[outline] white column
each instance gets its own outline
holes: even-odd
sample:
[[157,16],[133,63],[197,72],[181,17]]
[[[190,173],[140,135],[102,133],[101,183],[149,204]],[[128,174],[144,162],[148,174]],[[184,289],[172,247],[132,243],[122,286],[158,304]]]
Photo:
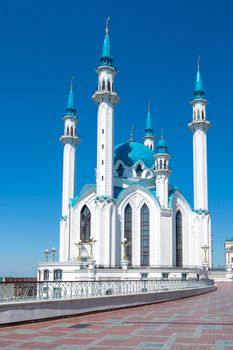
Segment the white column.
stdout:
[[192,101],[193,113],[193,118],[192,122],[188,126],[193,132],[193,167],[194,189],[194,209],[197,210],[201,209],[208,210],[208,193],[207,170],[207,131],[210,126],[210,122],[206,119],[206,110],[207,100],[203,98],[197,98]]
[[114,90],[113,83],[116,72],[115,68],[110,66],[100,66],[97,68],[98,80],[98,89],[94,92],[93,98],[98,105],[98,114],[97,137],[97,154],[96,193],[97,197],[113,197],[113,156],[114,134],[114,110],[115,106],[119,100],[118,94]]
[[63,176],[62,197],[62,214],[63,216],[68,215],[69,205],[69,199],[74,197],[75,191],[75,164],[76,166],[75,151],[76,145],[73,145],[69,143],[68,143],[64,145],[63,162]]
[[156,181],[156,195],[159,200],[162,209],[163,208],[168,208],[168,179],[171,173],[170,167],[169,166],[170,154],[166,153],[157,153],[154,155],[155,161],[155,170],[154,170]]
[[114,122],[114,110],[112,105],[108,102],[103,102],[99,104],[98,113],[98,118],[97,141],[97,165],[96,182],[97,186],[96,193],[97,196],[106,196],[113,197],[113,146],[114,142],[113,138]]
[[194,209],[208,209],[208,204],[207,181],[207,163],[206,140],[206,133],[201,126],[194,131],[193,138],[193,164],[194,186]]

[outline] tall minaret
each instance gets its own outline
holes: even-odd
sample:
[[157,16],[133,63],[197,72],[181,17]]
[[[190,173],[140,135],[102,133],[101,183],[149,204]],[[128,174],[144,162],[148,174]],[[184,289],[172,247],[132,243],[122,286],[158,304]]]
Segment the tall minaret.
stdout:
[[193,165],[194,187],[194,209],[197,210],[201,209],[204,210],[208,210],[208,195],[207,172],[207,145],[206,134],[209,127],[211,126],[209,121],[206,118],[206,107],[208,102],[206,98],[204,97],[205,93],[203,89],[202,81],[200,72],[199,59],[198,62],[197,71],[194,94],[194,98],[191,103],[192,104],[193,112],[192,122],[188,124],[189,128],[193,131]]
[[67,217],[69,210],[69,199],[74,197],[75,193],[75,163],[76,147],[80,140],[77,134],[76,125],[78,121],[74,104],[73,89],[73,80],[71,80],[70,92],[69,93],[68,104],[66,109],[66,113],[64,117],[64,134],[59,138],[64,145],[63,162],[63,175],[62,198],[62,217]]
[[98,106],[98,115],[97,138],[97,162],[96,185],[96,197],[113,197],[113,156],[114,134],[114,110],[115,106],[119,100],[118,94],[114,89],[114,78],[116,74],[116,70],[113,66],[113,59],[110,53],[110,46],[108,30],[108,25],[109,17],[106,22],[106,32],[103,45],[102,55],[100,59],[100,64],[97,68],[98,80],[98,89],[94,92],[93,98]]
[[168,179],[171,173],[171,171],[169,165],[169,161],[171,157],[169,153],[168,152],[168,148],[166,142],[163,138],[163,135],[161,135],[161,139],[158,141],[156,150],[156,154],[154,155],[155,163],[155,169],[154,171],[156,179],[156,195],[159,200],[160,204],[162,208],[168,208]]
[[152,121],[150,109],[150,101],[148,104],[148,110],[146,124],[145,132],[145,136],[143,137],[144,141],[144,145],[153,150],[154,150],[154,140],[155,138],[153,134]]

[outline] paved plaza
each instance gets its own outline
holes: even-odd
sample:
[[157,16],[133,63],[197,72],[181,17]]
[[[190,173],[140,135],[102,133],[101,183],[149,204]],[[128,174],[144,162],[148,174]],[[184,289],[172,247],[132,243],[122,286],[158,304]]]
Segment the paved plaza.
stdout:
[[233,282],[218,283],[218,289],[213,292],[200,296],[170,302],[120,310],[86,315],[58,320],[4,328],[0,328],[0,349],[53,349],[60,350],[71,349],[90,350],[111,349],[128,350],[133,349],[138,350],[161,349],[186,350],[199,349],[207,350],[214,349],[221,349],[233,350]]

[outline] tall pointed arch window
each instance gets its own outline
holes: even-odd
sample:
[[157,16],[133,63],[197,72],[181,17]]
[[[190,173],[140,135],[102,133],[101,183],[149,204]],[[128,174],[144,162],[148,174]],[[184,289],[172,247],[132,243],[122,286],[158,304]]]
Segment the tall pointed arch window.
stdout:
[[110,80],[108,80],[107,85],[108,91],[111,91],[111,87]]
[[141,177],[143,170],[141,164],[138,164],[135,170],[136,171],[136,175],[139,177]]
[[129,261],[129,265],[132,265],[132,209],[130,205],[128,204],[125,209],[124,222],[124,238],[127,238],[127,242],[128,244],[126,248],[126,255]]
[[182,243],[182,215],[180,211],[178,211],[176,215],[176,266],[179,267],[183,266],[183,260]]
[[80,218],[80,240],[83,242],[88,242],[91,236],[91,215],[90,211],[86,205],[85,204],[81,211]]
[[146,204],[144,204],[141,210],[141,265],[144,266],[149,266],[149,209]]
[[123,168],[122,164],[120,164],[117,170],[116,170],[119,177],[123,177],[124,172],[124,168]]

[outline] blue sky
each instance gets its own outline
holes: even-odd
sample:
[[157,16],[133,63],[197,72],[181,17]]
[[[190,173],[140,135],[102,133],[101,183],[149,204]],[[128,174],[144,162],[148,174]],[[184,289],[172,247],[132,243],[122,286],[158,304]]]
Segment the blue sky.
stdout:
[[67,101],[70,78],[75,77],[75,100],[80,120],[78,127],[82,141],[77,150],[77,193],[84,183],[95,182],[94,171],[96,160],[96,126],[97,108],[91,98],[97,84],[95,69],[98,64],[103,42],[106,16],[110,15],[110,37],[113,57],[118,73],[115,83],[121,99],[115,113],[115,142],[119,143],[129,139],[130,127],[134,125],[134,139],[140,141],[144,132],[148,100],[150,100],[154,128],[157,137],[163,127],[172,158],[171,163],[172,170],[171,183],[179,187],[192,206],[193,200],[192,159],[192,134],[187,127],[192,115],[190,103],[194,86],[197,56],[201,55],[201,70],[204,88],[209,102],[207,115],[212,124],[208,138],[209,205],[212,216],[212,230],[214,237],[214,265],[224,264],[223,243],[225,238],[233,236],[232,218],[233,214],[233,187],[231,183],[233,169],[232,158],[232,118],[233,74],[232,17],[233,5],[231,1],[159,1],[155,0],[135,1],[126,0],[110,1],[18,1],[1,1],[0,8],[0,76],[1,146],[0,199],[1,214],[0,275],[31,276],[35,274],[37,262],[43,259],[43,249],[59,246],[59,220],[61,213],[62,148],[59,138],[63,131],[63,116]]

